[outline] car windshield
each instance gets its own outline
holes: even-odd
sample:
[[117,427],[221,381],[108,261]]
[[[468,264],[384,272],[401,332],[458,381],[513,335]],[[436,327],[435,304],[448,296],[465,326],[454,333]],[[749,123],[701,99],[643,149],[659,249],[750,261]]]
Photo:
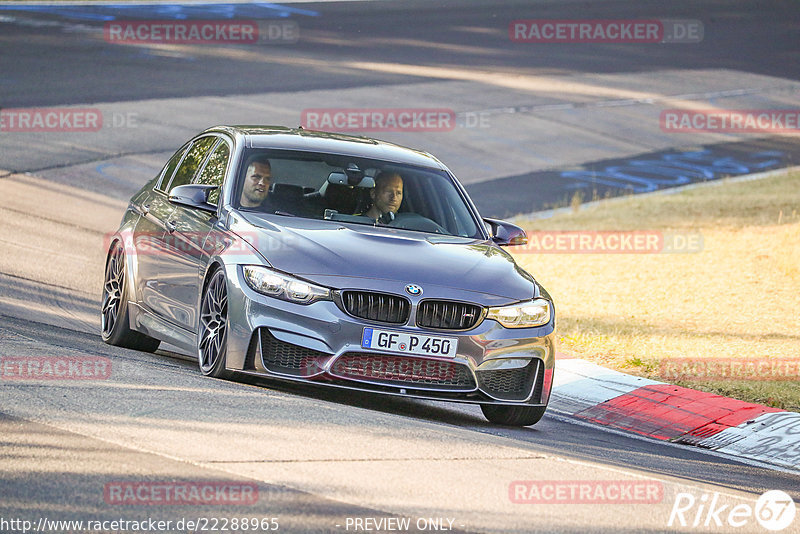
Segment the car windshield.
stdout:
[[234,204],[241,210],[376,226],[387,226],[416,231],[473,238],[482,238],[476,220],[461,193],[447,172],[441,170],[349,156],[279,150],[249,149],[244,153],[233,192]]

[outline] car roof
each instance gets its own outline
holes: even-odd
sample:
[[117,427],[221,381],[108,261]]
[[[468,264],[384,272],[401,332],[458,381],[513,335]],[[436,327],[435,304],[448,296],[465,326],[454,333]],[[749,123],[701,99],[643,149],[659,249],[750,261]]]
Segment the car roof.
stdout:
[[208,129],[202,133],[226,133],[231,136],[243,138],[245,148],[265,148],[328,153],[378,159],[388,161],[422,166],[445,170],[447,169],[437,158],[426,152],[367,137],[320,131],[266,125],[235,125],[231,126],[216,126]]

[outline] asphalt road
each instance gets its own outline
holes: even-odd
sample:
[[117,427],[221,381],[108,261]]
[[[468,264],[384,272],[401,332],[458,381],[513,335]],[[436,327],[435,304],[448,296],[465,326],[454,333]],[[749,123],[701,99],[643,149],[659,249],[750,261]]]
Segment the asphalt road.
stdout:
[[[237,7],[116,10],[97,6],[24,10],[17,5],[0,8],[0,107],[92,106],[104,112],[101,132],[0,132],[0,194],[0,244],[0,356],[89,356],[109,359],[111,375],[102,380],[63,382],[0,381],[0,532],[19,532],[1,520],[88,519],[277,518],[282,532],[390,531],[357,527],[353,519],[411,518],[411,531],[446,525],[463,532],[691,532],[695,513],[704,522],[706,515],[696,506],[685,527],[668,521],[680,493],[752,506],[763,491],[780,488],[800,500],[800,476],[693,449],[613,432],[558,414],[558,398],[542,422],[529,429],[505,429],[485,423],[478,408],[252,382],[226,382],[201,378],[194,364],[173,353],[142,354],[104,345],[97,334],[104,233],[114,230],[128,198],[186,138],[210,124],[256,122],[295,124],[308,107],[451,107],[462,121],[483,120],[486,124],[443,132],[387,132],[379,137],[428,149],[448,164],[472,191],[485,215],[528,212],[569,198],[563,172],[597,171],[663,156],[711,150],[707,167],[748,172],[774,158],[772,168],[796,163],[796,137],[773,134],[667,133],[658,128],[658,113],[671,107],[798,108],[800,85],[794,2],[502,2],[399,2],[387,1],[241,5]],[[301,39],[281,45],[125,46],[104,41],[102,27],[108,16],[126,19],[238,17],[297,21]],[[518,19],[691,19],[703,22],[703,41],[692,44],[521,44],[508,40],[508,22]],[[517,480],[655,480],[663,489],[663,499],[651,504],[516,504],[509,497],[510,486]],[[255,483],[259,499],[251,505],[118,505],[104,493],[113,483],[166,482]],[[645,172],[630,183],[599,184],[622,194],[654,177]],[[730,525],[716,526],[712,521],[704,532],[730,532]],[[764,532],[753,520],[736,532]],[[590,192],[598,183],[576,183]]]
[[[747,502],[746,496],[781,487],[798,500],[797,476],[747,465],[698,450],[606,431],[558,415],[557,408],[535,427],[524,429],[502,428],[487,424],[477,408],[258,382],[232,383],[201,378],[193,363],[166,353],[144,354],[104,345],[96,335],[5,316],[1,317],[0,353],[15,356],[76,356],[109,358],[111,367],[109,379],[85,382],[5,382],[1,390],[3,435],[0,485],[3,517],[82,520],[143,519],[173,520],[196,516],[234,517],[244,512],[235,506],[120,506],[105,500],[104,487],[116,483],[232,481],[257,484],[259,500],[245,515],[278,517],[283,530],[291,532],[337,532],[349,517],[451,517],[459,531],[479,532],[494,531],[664,531],[674,496],[679,492],[718,493],[735,502]],[[508,503],[508,487],[514,480],[623,480],[632,478],[663,483],[664,502],[653,505],[574,505],[565,517],[562,505],[519,505]],[[513,517],[504,519],[499,512],[512,510]],[[426,496],[422,505],[416,491]]]
[[[6,3],[0,14],[40,23],[3,24],[1,68],[3,74],[2,107],[46,106],[175,97],[218,96],[403,84],[426,79],[402,73],[395,74],[368,69],[336,69],[342,61],[413,64],[417,66],[454,67],[517,75],[655,73],[669,69],[685,70],[727,69],[793,80],[800,78],[796,38],[797,5],[788,0],[755,4],[746,1],[716,2],[602,1],[506,1],[502,2],[404,1],[389,0],[374,2],[287,3],[286,13],[298,22],[300,38],[296,44],[265,45],[249,54],[188,54],[117,45],[93,38],[88,28],[102,28],[105,21],[90,16],[110,15],[119,20],[147,20],[173,17],[276,20],[277,9],[240,4],[225,12],[212,9],[159,10],[155,7],[130,10],[92,8],[20,10]],[[603,44],[516,44],[508,38],[508,22],[520,19],[581,19],[689,19],[703,22],[704,38],[697,44],[649,45]]]
[[[799,88],[795,32],[796,6],[791,2],[767,2],[755,8],[748,2],[517,2],[344,2],[177,7],[46,6],[23,9],[18,2],[1,5],[0,106],[8,110],[70,105],[98,110],[103,128],[93,132],[5,132],[0,169],[37,173],[57,182],[76,183],[125,200],[191,134],[218,123],[298,125],[307,109],[398,108],[446,108],[456,115],[456,127],[442,131],[356,131],[429,151],[445,162],[471,191],[484,215],[502,217],[567,204],[578,190],[584,198],[638,192],[638,178],[578,179],[563,174],[578,170],[591,177],[611,161],[649,160],[669,151],[687,152],[709,147],[718,161],[737,151],[740,144],[780,146],[779,167],[796,164],[800,148],[798,137],[769,131],[746,133],[666,131],[659,114],[670,109],[794,109]],[[297,25],[297,41],[250,45],[210,43],[200,45],[120,44],[104,34],[104,25],[112,22],[185,19],[246,20],[272,25],[288,19]],[[521,19],[681,20],[702,27],[702,40],[683,43],[519,43],[509,39],[509,23]],[[674,184],[674,168],[640,172],[660,189]],[[688,180],[713,179],[735,173],[722,161],[717,172],[687,172]],[[512,187],[513,194],[504,199],[490,193]]]

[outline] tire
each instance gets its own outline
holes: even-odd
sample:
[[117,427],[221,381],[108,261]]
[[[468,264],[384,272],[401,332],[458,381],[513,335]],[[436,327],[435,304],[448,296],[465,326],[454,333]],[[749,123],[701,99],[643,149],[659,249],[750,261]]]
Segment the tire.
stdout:
[[228,379],[232,377],[232,373],[225,370],[227,347],[228,315],[227,304],[227,283],[224,271],[218,267],[212,274],[203,292],[200,306],[197,350],[199,367],[203,375],[217,378]]
[[484,416],[491,422],[497,424],[509,426],[528,426],[536,424],[543,416],[546,410],[546,406],[508,406],[500,405],[480,404]]
[[117,240],[112,247],[107,258],[101,308],[101,335],[104,342],[113,345],[146,352],[155,352],[160,345],[160,341],[142,333],[131,330],[129,326],[127,287],[127,273],[125,255],[122,244]]

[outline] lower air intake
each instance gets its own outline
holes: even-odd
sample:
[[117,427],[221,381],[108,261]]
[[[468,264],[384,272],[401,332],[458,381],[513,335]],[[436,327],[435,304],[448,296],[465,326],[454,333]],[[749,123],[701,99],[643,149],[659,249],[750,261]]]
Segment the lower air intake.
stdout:
[[475,389],[475,383],[467,366],[455,362],[403,356],[397,356],[369,353],[346,353],[337,359],[331,369],[331,374],[340,378],[360,380],[402,386],[460,391],[470,391]]

